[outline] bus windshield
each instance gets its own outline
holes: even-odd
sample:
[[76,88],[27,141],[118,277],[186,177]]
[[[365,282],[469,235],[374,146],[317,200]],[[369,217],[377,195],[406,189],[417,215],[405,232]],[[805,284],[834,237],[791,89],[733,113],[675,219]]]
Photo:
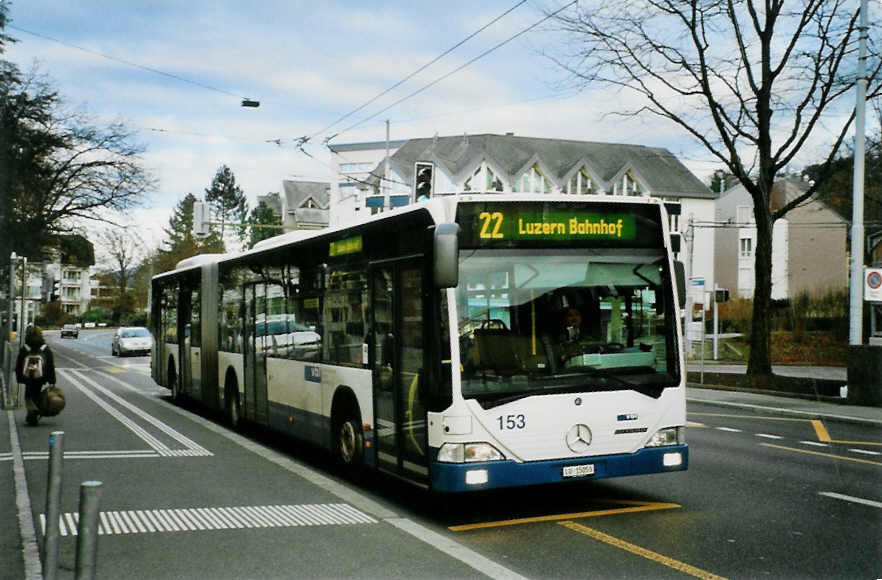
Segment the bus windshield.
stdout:
[[524,250],[461,250],[459,259],[460,283],[457,292],[463,396],[491,404],[537,393],[632,389],[657,397],[665,387],[679,384],[674,308],[666,259],[662,249],[544,249]]

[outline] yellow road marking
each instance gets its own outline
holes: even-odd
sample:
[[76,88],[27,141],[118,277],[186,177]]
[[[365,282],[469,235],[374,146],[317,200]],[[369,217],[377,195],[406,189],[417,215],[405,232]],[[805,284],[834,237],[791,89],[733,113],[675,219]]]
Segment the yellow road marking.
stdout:
[[450,526],[448,530],[457,532],[499,527],[566,520],[630,513],[680,508],[678,504],[659,502],[644,502],[620,500],[616,500],[608,502],[628,505],[633,507],[618,508],[575,513],[540,516],[507,520]]
[[873,465],[882,465],[882,462],[878,462],[851,457],[802,449],[788,447],[765,443],[761,443],[760,445],[773,448],[807,454],[832,458],[861,463]]
[[725,578],[700,569],[685,563],[601,532],[572,521],[563,521],[558,524],[572,530],[642,557],[695,577],[710,580],[725,580]]
[[824,442],[831,442],[831,438],[824,425],[822,421],[818,420],[811,420],[811,423],[815,431],[819,441]]

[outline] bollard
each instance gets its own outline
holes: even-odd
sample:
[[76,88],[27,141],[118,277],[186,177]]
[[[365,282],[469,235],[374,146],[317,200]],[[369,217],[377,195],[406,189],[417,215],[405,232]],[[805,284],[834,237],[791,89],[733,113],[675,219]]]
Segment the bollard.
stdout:
[[95,578],[98,535],[98,516],[102,482],[96,481],[82,482],[80,490],[78,531],[76,550],[75,575],[76,580],[91,580]]
[[49,443],[48,481],[45,512],[46,520],[44,538],[44,580],[55,580],[58,566],[60,499],[62,484],[64,431],[55,431],[50,434]]

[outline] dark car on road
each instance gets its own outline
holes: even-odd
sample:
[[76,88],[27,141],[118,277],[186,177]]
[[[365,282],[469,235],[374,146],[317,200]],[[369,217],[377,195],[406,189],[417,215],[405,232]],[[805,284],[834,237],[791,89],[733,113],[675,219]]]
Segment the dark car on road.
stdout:
[[61,331],[60,337],[63,338],[67,337],[78,338],[79,328],[74,324],[65,324]]

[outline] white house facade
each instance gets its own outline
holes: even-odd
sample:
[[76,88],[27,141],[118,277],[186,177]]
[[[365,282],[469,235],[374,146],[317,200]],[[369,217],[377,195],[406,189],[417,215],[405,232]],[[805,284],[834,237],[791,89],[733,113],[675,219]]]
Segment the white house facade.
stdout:
[[330,204],[329,225],[333,226],[357,219],[367,211],[369,213],[366,203],[367,193],[373,189],[368,181],[381,160],[397,151],[406,141],[398,140],[387,142],[371,142],[334,145],[330,146],[332,178],[330,185]]
[[[773,225],[772,251],[772,299],[791,298],[801,293],[817,294],[844,288],[848,283],[848,268],[846,250],[847,222],[819,201],[808,200],[790,211]],[[721,287],[729,288],[734,295],[745,298],[752,298],[755,290],[755,256],[757,237],[752,198],[743,186],[737,185],[722,194],[718,201],[712,230],[716,239],[716,278]],[[771,203],[774,210],[805,191],[806,184],[795,179],[784,179],[775,183]]]

